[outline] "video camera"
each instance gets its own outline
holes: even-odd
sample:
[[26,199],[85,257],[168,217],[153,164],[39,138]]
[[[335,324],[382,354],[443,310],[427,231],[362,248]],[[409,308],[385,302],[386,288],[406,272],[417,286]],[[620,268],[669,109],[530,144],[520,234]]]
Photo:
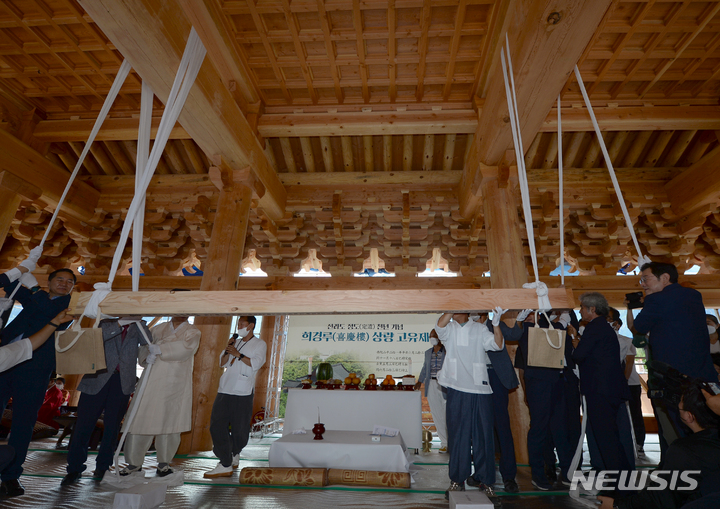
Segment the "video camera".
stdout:
[[685,390],[690,386],[697,384],[711,394],[717,394],[719,389],[717,383],[708,383],[701,379],[689,376],[682,373],[668,364],[660,361],[648,361],[649,374],[648,383],[649,384],[648,395],[649,399],[662,399],[674,406],[678,405]]

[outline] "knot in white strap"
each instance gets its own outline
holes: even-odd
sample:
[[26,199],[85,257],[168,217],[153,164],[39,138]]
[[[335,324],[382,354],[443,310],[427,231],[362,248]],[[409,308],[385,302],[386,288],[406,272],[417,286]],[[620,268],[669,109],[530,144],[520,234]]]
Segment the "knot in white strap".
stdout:
[[104,299],[112,290],[111,283],[96,283],[94,286],[95,290],[85,308],[84,315],[90,318],[97,318],[100,311],[99,306]]
[[640,269],[644,264],[651,263],[650,257],[640,254],[639,253],[637,261],[637,265]]
[[542,312],[551,310],[552,308],[548,295],[549,292],[546,284],[540,281],[535,281],[537,282],[523,284],[523,288],[528,289],[535,289],[538,297],[538,311]]

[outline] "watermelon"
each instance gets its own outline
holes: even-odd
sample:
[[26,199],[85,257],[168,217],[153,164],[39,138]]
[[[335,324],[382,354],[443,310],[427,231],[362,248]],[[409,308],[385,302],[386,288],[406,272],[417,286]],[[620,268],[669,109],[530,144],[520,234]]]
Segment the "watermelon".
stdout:
[[326,362],[318,364],[317,371],[317,380],[329,380],[333,378],[333,369],[331,364]]

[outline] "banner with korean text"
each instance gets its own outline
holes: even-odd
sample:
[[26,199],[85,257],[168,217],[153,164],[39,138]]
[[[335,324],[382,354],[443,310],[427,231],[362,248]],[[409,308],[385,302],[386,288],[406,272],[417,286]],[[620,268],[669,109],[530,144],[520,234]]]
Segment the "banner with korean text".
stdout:
[[407,374],[419,375],[424,359],[424,352],[430,347],[429,334],[440,314],[423,315],[417,314],[389,314],[384,315],[312,315],[290,316],[289,323],[285,363],[299,363],[302,376],[308,373],[312,366],[324,361],[342,364],[349,371],[355,371],[361,378],[373,373],[380,380],[388,374],[397,377]]

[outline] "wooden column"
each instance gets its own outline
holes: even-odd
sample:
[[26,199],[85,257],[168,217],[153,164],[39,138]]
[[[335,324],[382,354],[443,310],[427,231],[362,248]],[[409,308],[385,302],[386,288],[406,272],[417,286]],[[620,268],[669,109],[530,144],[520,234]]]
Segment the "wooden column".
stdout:
[[[201,291],[236,290],[242,261],[252,195],[252,183],[233,180],[233,172],[223,168],[220,172],[222,177],[220,195],[212,231],[207,260],[203,267],[204,273],[201,286]],[[195,323],[202,334],[199,348],[194,360],[193,383],[193,406],[192,431],[183,434],[179,452],[205,451],[213,448],[209,430],[211,411],[217,392],[221,371],[219,364],[219,356],[226,346],[231,333],[231,316],[206,316],[196,318]],[[243,314],[242,310],[238,309],[238,315]]]
[[39,198],[42,193],[40,189],[7,171],[0,171],[0,212],[0,249],[1,249],[8,234],[13,220],[17,212],[21,200],[25,197],[34,200]]
[[267,396],[268,390],[272,390],[275,384],[269,378],[270,374],[275,371],[271,369],[274,361],[272,357],[273,345],[273,339],[276,317],[267,315],[262,318],[262,325],[260,329],[255,331],[255,335],[267,343],[267,349],[266,364],[257,372],[255,383],[255,393],[253,405],[253,414],[266,405]]
[[[492,288],[521,288],[523,284],[528,282],[528,275],[523,253],[517,204],[513,194],[513,189],[506,180],[494,178],[482,182],[482,192],[488,251]],[[516,462],[528,465],[527,435],[530,423],[529,411],[524,402],[524,393],[521,386],[509,395],[509,411],[516,456]],[[517,345],[507,345],[508,352],[514,363]],[[508,319],[508,325],[514,325],[514,317],[511,323]]]

